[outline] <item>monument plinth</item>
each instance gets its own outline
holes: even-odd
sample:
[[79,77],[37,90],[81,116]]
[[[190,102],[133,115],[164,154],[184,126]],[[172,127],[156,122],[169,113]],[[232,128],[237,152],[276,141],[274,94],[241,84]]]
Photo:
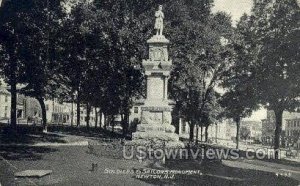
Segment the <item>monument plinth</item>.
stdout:
[[148,59],[142,61],[142,65],[145,71],[147,90],[146,98],[144,104],[141,108],[142,111],[141,116],[141,123],[137,127],[137,132],[133,133],[133,142],[139,143],[139,142],[143,143],[146,141],[164,141],[167,148],[168,147],[183,147],[183,143],[179,141],[179,136],[175,132],[175,127],[171,125],[172,118],[171,117],[172,105],[172,101],[168,99],[168,80],[169,80],[172,62],[169,58],[168,52],[168,48],[169,40],[162,34],[163,26],[163,20],[164,16],[160,8],[156,13],[156,19],[155,28],[157,31],[156,35],[152,36],[147,42],[149,46],[149,55]]

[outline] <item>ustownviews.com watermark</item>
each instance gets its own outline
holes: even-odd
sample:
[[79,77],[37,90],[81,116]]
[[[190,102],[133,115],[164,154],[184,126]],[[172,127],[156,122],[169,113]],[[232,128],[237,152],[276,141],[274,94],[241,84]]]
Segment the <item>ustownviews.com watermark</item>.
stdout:
[[206,147],[198,148],[155,148],[155,149],[143,146],[132,146],[130,147],[123,147],[123,158],[128,159],[137,159],[141,160],[146,159],[160,160],[165,158],[166,159],[206,159],[210,160],[219,159],[235,160],[240,159],[275,159],[275,152],[278,151],[278,160],[281,156],[281,153],[279,149],[275,151],[274,149],[268,148],[258,148],[254,149],[250,148],[244,151],[237,149],[226,149],[204,148]]

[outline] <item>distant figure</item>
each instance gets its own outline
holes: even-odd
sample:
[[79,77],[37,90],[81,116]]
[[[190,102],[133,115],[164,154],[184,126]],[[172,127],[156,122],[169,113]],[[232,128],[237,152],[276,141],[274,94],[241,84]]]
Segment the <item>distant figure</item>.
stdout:
[[154,29],[156,29],[156,35],[162,35],[163,31],[163,25],[164,13],[162,11],[162,5],[159,5],[159,7],[158,11],[155,12],[155,17],[156,17],[155,21],[155,25]]

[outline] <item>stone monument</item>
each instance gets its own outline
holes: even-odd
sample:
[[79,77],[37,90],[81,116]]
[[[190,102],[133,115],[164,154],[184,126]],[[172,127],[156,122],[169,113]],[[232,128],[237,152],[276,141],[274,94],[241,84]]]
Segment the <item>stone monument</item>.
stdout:
[[141,108],[142,111],[141,116],[141,123],[137,127],[137,132],[133,133],[132,141],[138,144],[142,144],[146,141],[164,141],[165,147],[183,147],[183,143],[179,140],[179,136],[175,132],[175,127],[171,123],[172,101],[168,99],[168,81],[170,74],[172,62],[168,57],[168,47],[169,41],[163,34],[163,23],[164,15],[162,11],[162,7],[160,4],[159,10],[154,13],[156,18],[154,27],[156,30],[156,34],[150,38],[147,42],[149,46],[149,57],[147,60],[143,60],[142,63],[145,73],[147,88],[146,98]]

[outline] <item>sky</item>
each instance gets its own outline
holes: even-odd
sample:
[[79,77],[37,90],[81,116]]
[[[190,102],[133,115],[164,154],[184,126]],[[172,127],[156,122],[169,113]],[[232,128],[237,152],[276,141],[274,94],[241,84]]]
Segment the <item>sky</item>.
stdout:
[[[253,0],[214,0],[215,7],[214,5],[213,10],[213,12],[222,11],[223,11],[231,15],[232,17],[233,25],[235,25],[242,15],[245,13],[249,14],[251,10],[253,4]],[[262,108],[257,111],[253,112],[253,114],[249,117],[244,119],[246,120],[261,121],[261,119],[265,119],[266,117],[266,110]]]
[[236,23],[243,14],[245,13],[249,14],[251,10],[253,4],[253,0],[214,0],[214,3],[213,12],[219,11],[223,11],[230,14],[232,16],[233,24],[235,25]]

